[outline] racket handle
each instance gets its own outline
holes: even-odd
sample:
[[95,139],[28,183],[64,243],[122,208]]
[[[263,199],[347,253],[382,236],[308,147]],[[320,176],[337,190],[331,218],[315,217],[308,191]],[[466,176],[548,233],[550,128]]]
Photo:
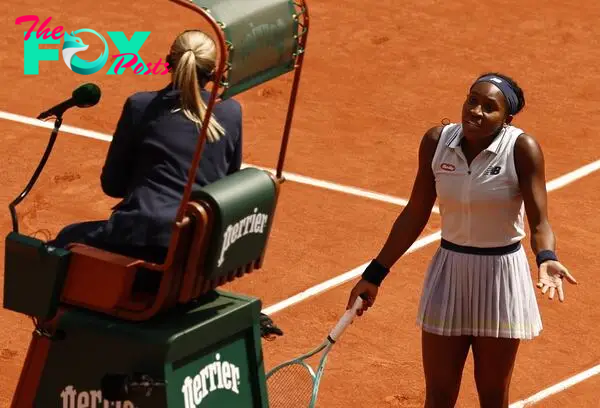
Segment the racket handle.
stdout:
[[345,312],[344,314],[330,333],[328,338],[331,342],[335,342],[340,336],[343,332],[353,320],[356,315],[358,310],[362,307],[363,303],[363,299],[359,296],[355,300],[353,307]]

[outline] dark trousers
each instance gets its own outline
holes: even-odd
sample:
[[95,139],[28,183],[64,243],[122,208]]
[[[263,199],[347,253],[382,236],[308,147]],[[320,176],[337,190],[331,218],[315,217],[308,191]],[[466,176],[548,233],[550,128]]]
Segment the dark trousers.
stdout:
[[54,240],[48,242],[48,245],[63,248],[70,243],[80,243],[128,256],[156,263],[163,263],[167,253],[168,248],[153,246],[139,246],[119,245],[113,244],[109,241],[101,238],[103,229],[108,221],[90,221],[72,224],[67,226],[62,229]]
[[[65,227],[61,230],[55,239],[46,244],[57,247],[64,248],[70,243],[80,243],[108,251],[114,253],[159,264],[163,264],[169,248],[153,246],[140,246],[118,245],[110,243],[109,241],[101,238],[104,227],[108,221],[102,221],[90,221],[72,224]],[[156,271],[144,270],[137,274],[136,280],[134,284],[134,290],[147,291],[153,291],[157,290],[160,283],[161,273]]]

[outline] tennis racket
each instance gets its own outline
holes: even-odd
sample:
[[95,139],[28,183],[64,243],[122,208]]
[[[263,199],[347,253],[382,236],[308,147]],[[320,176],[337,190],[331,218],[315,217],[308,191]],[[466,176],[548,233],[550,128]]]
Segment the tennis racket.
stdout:
[[[352,308],[346,311],[324,341],[317,347],[311,351],[298,357],[280,364],[268,372],[266,376],[270,408],[315,408],[319,386],[327,359],[328,354],[335,343],[354,318],[358,310],[362,307],[363,299],[358,296]],[[316,373],[306,360],[322,352]]]

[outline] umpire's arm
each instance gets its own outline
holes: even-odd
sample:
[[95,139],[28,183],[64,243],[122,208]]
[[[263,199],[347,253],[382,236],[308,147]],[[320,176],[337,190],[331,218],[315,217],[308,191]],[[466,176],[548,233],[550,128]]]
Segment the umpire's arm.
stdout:
[[101,175],[101,185],[104,193],[111,197],[118,198],[124,198],[131,180],[134,160],[135,136],[134,138],[133,109],[131,100],[129,97],[125,103],[108,151]]

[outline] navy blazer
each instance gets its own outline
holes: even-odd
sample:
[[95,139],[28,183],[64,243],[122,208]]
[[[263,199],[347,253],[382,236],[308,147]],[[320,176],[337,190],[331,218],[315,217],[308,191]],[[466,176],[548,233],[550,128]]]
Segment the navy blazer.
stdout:
[[[182,197],[199,135],[196,125],[179,110],[179,92],[170,85],[160,91],[135,93],[126,100],[111,143],[101,175],[102,189],[108,196],[124,199],[113,208],[113,212],[98,238],[112,245],[168,247],[174,220]],[[232,98],[218,103],[213,107],[213,115],[225,130],[225,135],[217,142],[205,142],[194,185],[203,186],[216,181],[240,169],[242,161],[242,112],[240,104]],[[203,100],[208,101],[209,93],[202,89]]]

